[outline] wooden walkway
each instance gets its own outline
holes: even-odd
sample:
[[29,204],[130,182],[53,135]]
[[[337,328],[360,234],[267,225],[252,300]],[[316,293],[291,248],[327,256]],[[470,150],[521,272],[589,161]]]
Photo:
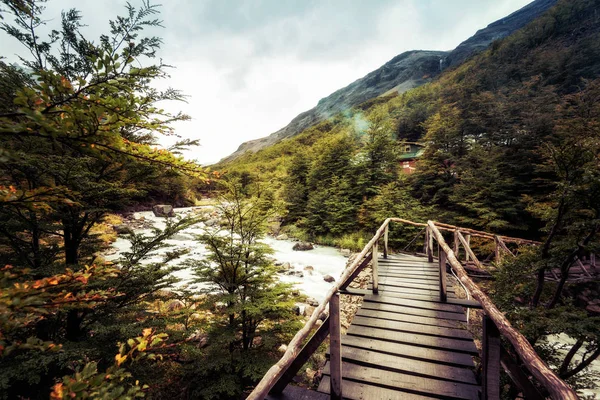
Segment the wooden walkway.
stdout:
[[[476,381],[472,356],[478,355],[472,336],[466,329],[466,315],[460,305],[439,303],[439,280],[437,263],[428,263],[426,258],[402,255],[390,255],[387,259],[379,258],[379,294],[366,293],[363,302],[346,334],[342,336],[342,385],[344,399],[429,399],[433,398],[454,399],[479,399],[480,387]],[[324,375],[318,390],[323,393],[330,393],[329,360],[324,369]],[[447,291],[449,303],[456,299],[454,290],[449,284]]]

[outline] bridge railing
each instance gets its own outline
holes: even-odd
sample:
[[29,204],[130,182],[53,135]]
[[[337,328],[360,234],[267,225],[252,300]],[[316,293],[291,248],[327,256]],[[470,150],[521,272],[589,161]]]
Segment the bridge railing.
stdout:
[[[482,367],[483,371],[483,398],[488,399],[498,398],[499,390],[500,363],[528,398],[543,398],[518,366],[501,347],[500,334],[509,341],[527,369],[548,391],[553,399],[568,400],[577,399],[576,393],[543,362],[523,335],[519,333],[471,279],[457,257],[460,244],[465,249],[465,257],[481,269],[481,264],[470,247],[469,240],[471,236],[494,240],[496,257],[500,258],[505,254],[513,254],[505,243],[530,244],[539,244],[539,242],[507,237],[431,221],[426,224],[398,218],[387,218],[373,237],[343,273],[341,277],[327,293],[323,301],[314,311],[302,329],[297,332],[279,361],[270,368],[248,398],[252,400],[263,400],[268,394],[279,395],[326,338],[330,336],[330,394],[332,399],[342,399],[342,370],[340,308],[340,294],[371,262],[372,270],[372,290],[374,294],[378,293],[378,264],[380,240],[382,243],[382,254],[385,259],[388,255],[389,226],[391,222],[423,227],[425,232],[424,249],[430,262],[434,261],[434,240],[438,243],[440,301],[469,306],[474,304],[448,299],[446,293],[446,267],[448,263],[455,272],[460,282],[484,310]],[[448,246],[441,231],[454,232],[454,251]],[[330,315],[317,328],[317,321],[328,306]]]
[[[433,240],[437,242],[439,249],[438,261],[440,269],[440,301],[446,301],[445,285],[445,275],[447,263],[453,269],[462,285],[468,290],[473,298],[479,302],[484,312],[482,346],[482,394],[484,399],[498,399],[500,395],[499,371],[501,365],[514,382],[523,392],[526,398],[539,399],[544,398],[508,354],[502,347],[501,337],[507,339],[527,370],[548,392],[553,399],[577,400],[579,398],[571,387],[557,376],[539,356],[531,345],[523,335],[511,325],[502,312],[495,306],[491,300],[473,281],[457,258],[455,252],[446,242],[438,226],[443,225],[428,220],[426,232],[426,248],[429,259],[433,262]],[[503,240],[497,236],[491,235],[496,243],[497,255],[501,250],[511,253],[506,246],[502,246]],[[459,240],[469,253],[470,248],[467,242],[460,239],[461,235],[460,231],[456,231]]]

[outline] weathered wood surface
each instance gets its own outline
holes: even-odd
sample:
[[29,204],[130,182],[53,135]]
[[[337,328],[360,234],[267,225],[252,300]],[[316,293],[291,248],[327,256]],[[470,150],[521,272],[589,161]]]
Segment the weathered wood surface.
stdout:
[[[388,254],[388,259],[379,258],[379,295],[364,291],[363,302],[342,340],[342,391],[345,398],[377,399],[381,398],[400,399],[423,396],[465,399],[476,399],[480,389],[474,374],[473,356],[479,354],[470,334],[466,329],[466,317],[461,306],[445,303],[440,298],[439,263],[427,263],[426,259]],[[323,393],[331,393],[330,362],[324,369],[324,378],[319,387]],[[447,297],[454,296],[454,288],[447,284]],[[415,274],[410,278],[404,278],[403,273],[408,270]],[[432,275],[420,275],[426,271]]]

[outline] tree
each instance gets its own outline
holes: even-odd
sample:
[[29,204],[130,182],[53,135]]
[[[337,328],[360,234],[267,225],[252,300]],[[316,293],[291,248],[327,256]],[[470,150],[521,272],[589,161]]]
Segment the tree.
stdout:
[[192,262],[198,282],[203,285],[202,292],[209,296],[207,301],[215,310],[215,321],[210,330],[213,343],[209,350],[211,362],[210,370],[203,366],[205,373],[211,376],[211,384],[200,391],[203,398],[209,392],[211,397],[227,396],[232,397],[239,396],[244,385],[258,380],[270,366],[271,360],[262,352],[256,352],[261,348],[267,350],[278,344],[282,338],[297,328],[293,307],[294,302],[289,286],[278,281],[272,259],[268,256],[271,252],[270,248],[259,241],[265,233],[267,220],[274,212],[271,201],[262,197],[245,197],[237,183],[228,183],[218,205],[221,216],[223,229],[209,230],[197,238],[207,248],[210,253],[204,260]]

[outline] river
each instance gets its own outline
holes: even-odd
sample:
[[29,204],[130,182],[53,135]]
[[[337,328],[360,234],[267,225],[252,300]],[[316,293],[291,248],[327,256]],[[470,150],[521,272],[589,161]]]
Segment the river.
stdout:
[[[345,267],[347,260],[336,248],[324,246],[316,246],[314,250],[304,251],[295,251],[291,249],[296,242],[289,240],[277,240],[273,237],[267,236],[261,240],[271,247],[275,253],[271,256],[279,263],[290,263],[292,270],[303,275],[303,277],[285,274],[278,274],[280,281],[290,283],[302,293],[321,302],[334,283],[328,283],[322,278],[326,275],[330,275],[336,279],[340,276]],[[173,261],[174,265],[189,259],[196,259],[207,254],[206,248],[200,243],[195,240],[195,236],[204,232],[206,228],[203,222],[181,231],[165,242],[170,246],[169,250],[180,249],[185,249],[189,252],[177,260]],[[134,220],[139,221],[144,221],[144,226],[140,228],[133,227],[133,231],[138,234],[152,235],[152,227],[163,229],[166,225],[166,219],[154,216],[152,211],[134,213]],[[125,236],[119,236],[112,245],[113,249],[105,258],[110,261],[118,259],[121,253],[130,249],[130,243]],[[184,269],[173,274],[182,280],[178,285],[189,284],[193,277],[192,270]],[[155,262],[161,259],[165,249],[159,249],[151,254],[146,263]],[[194,212],[194,208],[179,208],[175,210],[177,216],[184,217]],[[309,266],[313,267],[312,272],[304,268]]]

